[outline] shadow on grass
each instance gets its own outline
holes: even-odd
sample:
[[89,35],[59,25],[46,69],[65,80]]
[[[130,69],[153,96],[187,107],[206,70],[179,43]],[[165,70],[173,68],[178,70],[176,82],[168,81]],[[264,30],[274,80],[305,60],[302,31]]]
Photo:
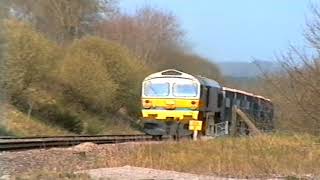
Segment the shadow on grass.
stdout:
[[14,134],[8,131],[5,127],[1,126],[0,127],[0,136],[14,136]]

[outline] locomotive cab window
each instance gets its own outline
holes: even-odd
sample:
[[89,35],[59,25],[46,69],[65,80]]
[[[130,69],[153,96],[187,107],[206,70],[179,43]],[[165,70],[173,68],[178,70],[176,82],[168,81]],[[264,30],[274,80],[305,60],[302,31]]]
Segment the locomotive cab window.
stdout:
[[173,95],[177,97],[196,97],[198,93],[198,91],[197,84],[193,83],[174,83],[173,86]]
[[144,92],[145,96],[158,97],[164,96],[168,96],[170,92],[169,90],[170,84],[166,82],[146,82],[144,85]]

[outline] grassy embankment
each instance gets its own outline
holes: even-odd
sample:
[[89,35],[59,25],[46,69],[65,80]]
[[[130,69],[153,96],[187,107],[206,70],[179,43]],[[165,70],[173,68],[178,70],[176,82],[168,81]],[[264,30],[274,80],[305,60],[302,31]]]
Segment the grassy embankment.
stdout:
[[[64,129],[44,121],[33,116],[28,117],[28,115],[24,112],[22,112],[15,107],[11,105],[6,105],[5,110],[4,117],[4,121],[0,127],[0,135],[11,135],[20,137],[27,136],[46,136],[69,135],[75,135],[75,134]],[[83,112],[77,116],[81,117],[82,122],[84,122],[86,131],[82,132],[82,134],[114,134],[139,133],[139,132],[131,128],[129,124],[118,118],[108,119],[107,117],[101,121],[102,118]]]
[[50,135],[69,135],[70,133],[58,127],[53,126],[45,123],[33,117],[28,117],[28,115],[20,111],[13,106],[7,104],[6,109],[4,115],[4,120],[3,124],[1,128],[0,135],[4,135],[25,136]]
[[[199,141],[195,142],[191,141],[169,142],[146,144],[109,145],[104,149],[98,149],[83,153],[74,153],[66,151],[71,155],[69,155],[64,151],[49,151],[47,155],[49,164],[45,162],[38,167],[31,167],[30,171],[27,175],[33,177],[51,176],[56,177],[67,177],[76,179],[80,176],[73,174],[77,171],[87,169],[107,167],[117,167],[126,165],[176,171],[199,174],[227,177],[240,177],[244,178],[249,177],[263,178],[268,177],[288,177],[288,179],[294,179],[307,176],[312,177],[319,177],[320,173],[320,150],[319,145],[320,139],[307,135],[294,135],[290,136],[276,135],[264,135],[257,137],[231,138],[221,138],[205,141]],[[54,173],[51,169],[55,169]]]
[[213,174],[221,176],[250,177],[291,176],[320,175],[320,147],[319,145],[320,139],[306,135],[296,136],[286,136],[268,135],[268,136],[236,138],[223,138],[207,141],[172,143],[166,143],[146,145],[142,145],[137,148],[127,149],[117,149],[109,155],[113,159],[106,162],[108,166],[120,166],[127,165],[147,167],[158,169],[163,169],[202,174]]

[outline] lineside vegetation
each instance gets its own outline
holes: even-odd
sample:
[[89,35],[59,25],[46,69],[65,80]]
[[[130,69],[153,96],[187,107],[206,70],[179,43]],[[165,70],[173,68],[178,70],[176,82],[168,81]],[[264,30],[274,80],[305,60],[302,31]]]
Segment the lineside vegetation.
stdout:
[[[67,0],[58,1],[44,0],[40,2],[32,0],[28,1],[15,0],[11,1],[4,0],[0,4],[0,24],[1,28],[0,37],[1,63],[1,93],[5,94],[4,103],[11,107],[7,111],[15,110],[25,114],[27,124],[33,124],[38,121],[54,129],[62,129],[65,133],[80,134],[92,134],[114,132],[113,129],[119,129],[118,133],[130,132],[135,131],[132,127],[133,121],[140,116],[140,88],[142,79],[148,74],[162,69],[166,66],[186,70],[216,78],[220,78],[220,73],[216,65],[197,55],[190,53],[191,49],[185,46],[184,34],[175,16],[166,11],[150,7],[138,8],[136,13],[132,15],[120,13],[117,0],[95,0],[89,1],[76,0],[71,2]],[[28,135],[28,131],[16,132],[18,128],[12,127],[10,116],[6,116],[7,122],[2,123],[5,134],[11,134]],[[44,130],[37,129],[41,126],[34,126],[29,135],[46,135]],[[61,134],[60,130],[55,134]]]
[[166,143],[145,145],[141,145],[135,148],[127,149],[120,148],[106,155],[108,156],[112,155],[112,160],[106,160],[107,166],[120,166],[127,165],[160,169],[172,170],[200,174],[217,175],[227,177],[261,177],[284,176],[292,176],[299,177],[310,175],[319,176],[320,160],[319,139],[308,135],[292,136],[280,136],[276,135],[270,136],[266,135],[264,136],[237,138],[224,138],[206,141],[202,141],[192,142],[188,141],[179,143]]
[[[79,178],[79,174],[73,173],[81,170],[110,167],[119,167],[128,165],[133,166],[143,167],[166,170],[171,170],[183,172],[222,177],[253,178],[287,177],[288,179],[311,178],[317,179],[320,174],[320,141],[319,137],[300,134],[302,135],[265,135],[253,137],[225,138],[221,138],[205,141],[191,141],[171,142],[143,144],[133,143],[113,145],[107,145],[104,147],[94,148],[89,151],[79,151],[51,149],[42,153],[40,157],[36,154],[29,153],[24,157],[26,160],[37,159],[37,164],[26,169],[15,176],[22,177],[58,177],[63,177],[73,179]],[[17,160],[23,156],[20,152]]]

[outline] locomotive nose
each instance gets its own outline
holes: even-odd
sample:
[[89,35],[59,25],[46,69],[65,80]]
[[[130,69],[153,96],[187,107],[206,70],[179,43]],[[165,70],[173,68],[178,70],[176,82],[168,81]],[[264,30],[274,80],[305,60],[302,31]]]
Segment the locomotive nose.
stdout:
[[173,100],[167,100],[165,101],[166,105],[175,105],[175,101]]
[[172,110],[176,108],[176,102],[173,100],[166,100],[165,103],[166,104],[165,108],[169,110]]

